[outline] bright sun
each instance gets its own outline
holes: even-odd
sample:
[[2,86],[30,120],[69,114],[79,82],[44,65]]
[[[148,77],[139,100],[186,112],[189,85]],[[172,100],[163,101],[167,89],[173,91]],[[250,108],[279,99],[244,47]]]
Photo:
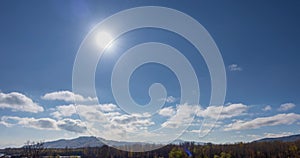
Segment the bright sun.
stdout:
[[112,46],[113,38],[111,34],[106,31],[100,31],[102,32],[98,32],[96,35],[96,41],[98,46],[102,49],[110,49]]

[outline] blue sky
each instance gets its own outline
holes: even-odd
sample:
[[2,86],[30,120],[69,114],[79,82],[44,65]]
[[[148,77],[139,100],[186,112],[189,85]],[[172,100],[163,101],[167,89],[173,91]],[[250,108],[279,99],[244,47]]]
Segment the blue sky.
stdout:
[[[123,2],[113,1],[42,1],[1,1],[0,10],[0,95],[0,129],[1,147],[22,145],[26,140],[52,140],[60,138],[71,138],[83,135],[89,135],[84,124],[74,112],[72,96],[84,102],[81,108],[85,109],[85,103],[93,108],[89,103],[96,99],[72,93],[72,70],[77,51],[84,38],[93,27],[107,17],[122,10],[140,6],[162,6],[172,8],[188,14],[204,26],[213,38],[222,55],[227,76],[227,91],[223,111],[215,129],[205,137],[198,139],[197,134],[200,124],[195,120],[181,139],[221,143],[243,141],[249,141],[264,137],[286,135],[299,133],[300,115],[299,100],[300,88],[299,60],[300,26],[299,17],[300,13],[298,1],[266,1],[262,2],[257,0],[249,2],[229,2],[203,1],[186,3],[162,1],[127,1]],[[123,126],[122,121],[131,118],[137,122],[130,122],[135,125],[142,124],[150,129],[158,127],[182,109],[187,115],[192,114],[188,107],[179,104],[180,88],[177,78],[168,68],[155,64],[146,64],[137,69],[131,77],[130,86],[130,93],[138,104],[145,104],[149,102],[148,89],[151,84],[157,82],[161,83],[166,87],[169,100],[154,120],[146,116],[138,116],[126,115],[118,108],[111,91],[110,82],[111,72],[116,62],[124,51],[138,44],[146,42],[161,42],[172,46],[179,50],[188,59],[195,70],[201,89],[199,112],[195,114],[199,121],[204,117],[215,117],[214,111],[219,107],[207,107],[210,97],[210,80],[209,71],[202,57],[190,43],[177,34],[165,30],[150,28],[145,28],[128,32],[116,40],[111,48],[106,51],[97,67],[95,83],[98,97],[100,101],[99,110],[120,129],[129,131],[135,129]],[[106,138],[119,139],[107,134]]]

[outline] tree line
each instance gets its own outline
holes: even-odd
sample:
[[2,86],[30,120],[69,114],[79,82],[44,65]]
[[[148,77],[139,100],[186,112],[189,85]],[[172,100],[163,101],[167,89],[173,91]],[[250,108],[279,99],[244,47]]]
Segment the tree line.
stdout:
[[145,152],[129,152],[118,150],[112,147],[105,145],[101,147],[93,147],[77,148],[75,149],[67,147],[63,149],[47,149],[43,147],[41,142],[35,143],[29,142],[22,148],[7,148],[0,152],[10,155],[15,155],[15,157],[21,157],[36,158],[44,156],[54,157],[61,156],[80,156],[83,158],[190,158],[188,157],[195,158],[300,158],[300,139],[299,141],[289,142],[282,142],[278,141],[270,142],[234,143],[236,144],[217,144],[207,143],[203,145],[200,145],[193,142],[188,142],[177,145],[168,145],[156,150]]

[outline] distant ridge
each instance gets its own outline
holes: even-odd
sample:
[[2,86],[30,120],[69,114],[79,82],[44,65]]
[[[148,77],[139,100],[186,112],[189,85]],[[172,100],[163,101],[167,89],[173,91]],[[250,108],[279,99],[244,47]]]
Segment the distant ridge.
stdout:
[[253,141],[256,142],[269,142],[278,141],[287,142],[291,142],[295,141],[300,140],[300,134],[296,134],[298,135],[293,135],[281,137],[271,138],[264,138],[259,140]]
[[178,145],[188,142],[192,142],[198,145],[203,145],[206,143],[202,142],[188,141],[186,141],[181,139],[177,139],[170,143],[171,144]]
[[45,148],[75,148],[94,147],[101,147],[106,144],[108,144],[111,146],[121,147],[125,145],[134,145],[138,144],[142,145],[146,145],[148,143],[138,142],[126,142],[120,141],[106,140],[102,138],[98,138],[93,136],[84,136],[80,137],[72,139],[62,139],[54,141],[45,142],[44,145]]
[[95,137],[89,136],[91,137],[86,136],[84,137],[80,137],[73,139],[62,139],[54,141],[44,143],[44,147],[49,148],[75,148],[92,147],[100,147],[104,145],[100,140]]
[[[116,146],[131,145],[138,144],[142,144],[144,145],[148,143],[136,142],[129,142],[115,141],[107,140],[100,138],[99,139],[95,137],[91,136],[82,136],[84,137],[80,137],[73,139],[62,139],[54,141],[45,142],[43,147],[50,148],[75,148],[94,147],[101,147],[105,144],[102,142],[106,142],[111,145]],[[300,140],[300,133],[296,135],[286,136],[282,137],[272,138],[265,138],[254,141],[252,142],[271,142],[275,141],[290,142]],[[178,138],[177,140],[175,140],[171,143],[169,144],[173,144],[177,145],[187,142]],[[206,143],[200,142],[195,142],[196,144],[201,145],[205,144]]]
[[[128,146],[134,145],[138,145],[136,144],[143,145],[151,144],[153,143],[137,142],[126,142],[120,141],[106,140],[102,138],[98,138],[93,136],[84,136],[80,137],[72,139],[61,139],[53,141],[45,142],[44,145],[45,148],[55,148],[59,149],[64,148],[75,148],[94,147],[101,147],[105,144],[109,144],[111,146],[121,147],[125,145],[130,145]],[[177,139],[172,142],[169,144],[173,144],[177,145],[185,143],[186,141],[179,139]],[[197,144],[203,144],[205,143],[199,142],[194,142]],[[155,144],[158,145],[163,145],[161,144]]]

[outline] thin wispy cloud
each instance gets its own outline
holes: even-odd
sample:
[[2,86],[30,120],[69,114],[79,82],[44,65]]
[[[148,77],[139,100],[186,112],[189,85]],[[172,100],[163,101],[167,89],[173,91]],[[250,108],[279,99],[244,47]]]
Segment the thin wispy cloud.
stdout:
[[172,96],[169,96],[166,98],[159,99],[162,100],[168,103],[173,103],[177,101],[177,98],[176,98]]
[[240,65],[234,64],[232,64],[228,66],[229,71],[242,71],[243,70],[242,67],[238,66]]
[[292,132],[288,132],[274,133],[270,133],[266,132],[266,134],[265,132],[263,137],[272,138],[280,137],[289,136],[295,134]]
[[282,132],[274,133],[270,132],[266,132],[262,134],[247,134],[246,136],[251,138],[253,140],[257,140],[265,138],[274,138],[288,136],[296,134],[293,132]]
[[248,121],[241,120],[237,120],[233,123],[226,125],[224,129],[225,131],[238,130],[255,129],[268,126],[285,125],[289,125],[295,123],[295,122],[300,120],[300,115],[298,114],[293,113],[289,113],[287,114],[279,114],[272,116],[266,117],[262,117],[256,118],[252,120]]
[[72,92],[68,91],[58,91],[54,92],[47,93],[43,96],[41,98],[45,100],[58,100],[67,102],[71,102],[72,103],[76,101],[79,102],[91,102],[95,103],[97,100],[97,98],[87,97],[81,96],[83,95],[76,94]]

